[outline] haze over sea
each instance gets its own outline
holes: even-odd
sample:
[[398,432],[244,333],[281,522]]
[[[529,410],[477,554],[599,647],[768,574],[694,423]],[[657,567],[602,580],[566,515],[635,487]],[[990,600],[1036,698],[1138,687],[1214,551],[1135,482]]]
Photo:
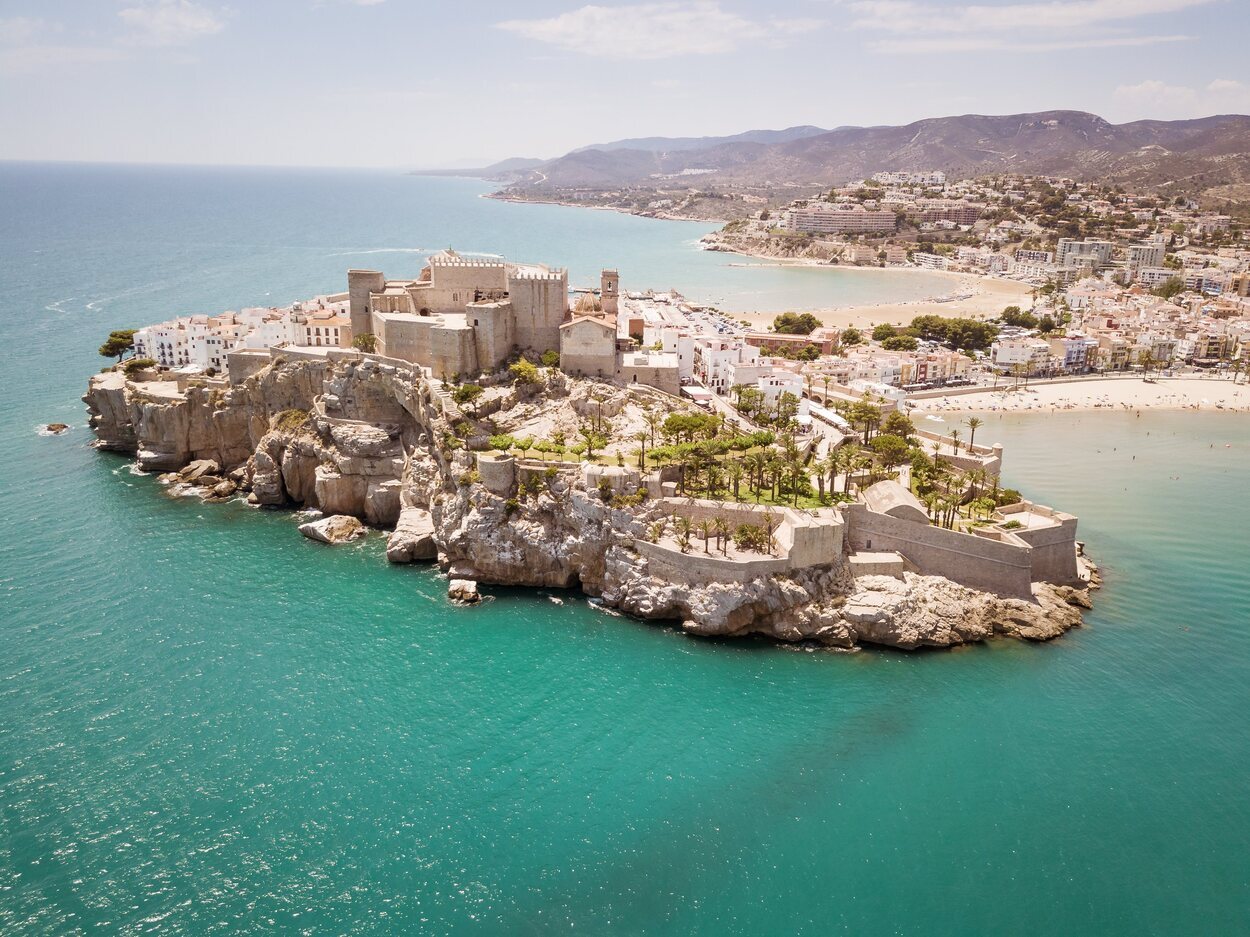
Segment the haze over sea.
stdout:
[[[340,288],[351,265],[414,275],[423,251],[449,246],[569,266],[574,284],[589,284],[603,265],[619,266],[626,288],[677,287],[693,297],[764,309],[917,298],[935,292],[922,278],[741,266],[693,247],[707,226],[479,199],[482,183],[373,173],[0,164],[0,326],[5,367],[0,405],[0,595],[0,933],[602,934],[1242,934],[1250,917],[1250,602],[1246,420],[1223,413],[1098,413],[991,417],[977,436],[1007,444],[1007,483],[1081,516],[1081,536],[1108,576],[1086,627],[1046,646],[1003,641],[953,652],[836,654],[686,638],[673,629],[596,612],[579,595],[500,589],[480,608],[450,608],[435,570],[387,566],[379,537],[330,550],[296,535],[291,514],[168,499],[153,478],[132,475],[124,459],[91,450],[80,398],[106,332],[179,314],[278,303]],[[34,431],[51,420],[74,427],[56,439]]]

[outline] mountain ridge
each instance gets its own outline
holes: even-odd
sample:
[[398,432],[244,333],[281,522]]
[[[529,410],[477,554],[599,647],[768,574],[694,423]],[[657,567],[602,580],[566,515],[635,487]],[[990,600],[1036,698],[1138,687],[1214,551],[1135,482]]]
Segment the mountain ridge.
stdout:
[[943,169],[952,179],[1007,172],[1046,174],[1184,192],[1250,182],[1250,115],[1226,114],[1178,121],[1140,120],[1117,125],[1084,111],[1053,110],[1006,115],[966,114],[924,119],[903,125],[845,126],[826,131],[807,125],[780,131],[751,131],[725,137],[687,138],[633,138],[582,147],[554,159],[482,175],[520,188],[610,188],[622,186],[658,186],[686,176],[700,185],[770,187],[843,184],[879,171]]

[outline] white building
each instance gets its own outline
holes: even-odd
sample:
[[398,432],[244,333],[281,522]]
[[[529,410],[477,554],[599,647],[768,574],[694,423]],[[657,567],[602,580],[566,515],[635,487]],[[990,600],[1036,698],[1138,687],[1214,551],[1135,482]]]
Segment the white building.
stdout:
[[1016,338],[1002,338],[991,345],[991,359],[995,367],[1001,370],[1011,371],[1017,366],[1024,366],[1028,374],[1035,374],[1048,368],[1050,357],[1050,345],[1044,340],[1032,337],[1020,337]]
[[785,224],[787,229],[800,232],[846,234],[850,233],[893,232],[897,227],[897,217],[893,211],[883,210],[870,210],[857,206],[853,207],[828,203],[818,203],[804,208],[792,208],[786,211]]

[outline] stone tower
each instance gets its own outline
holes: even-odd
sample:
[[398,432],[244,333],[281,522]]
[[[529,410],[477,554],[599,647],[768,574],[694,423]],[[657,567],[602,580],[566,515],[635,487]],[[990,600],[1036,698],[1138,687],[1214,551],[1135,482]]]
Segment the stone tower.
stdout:
[[385,276],[379,271],[353,269],[348,271],[348,284],[350,319],[353,337],[373,332],[372,319],[369,296],[371,292],[382,292],[385,288]]
[[600,291],[601,309],[605,315],[616,316],[618,311],[619,275],[616,269],[604,269],[601,274],[601,286]]

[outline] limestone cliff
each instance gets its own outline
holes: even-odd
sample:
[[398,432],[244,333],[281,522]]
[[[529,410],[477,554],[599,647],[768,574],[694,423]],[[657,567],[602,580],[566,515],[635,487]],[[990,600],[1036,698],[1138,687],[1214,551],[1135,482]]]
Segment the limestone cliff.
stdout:
[[[490,584],[577,588],[626,613],[645,619],[677,620],[690,635],[760,636],[850,649],[863,642],[908,648],[962,644],[999,634],[1034,640],[1050,639],[1081,622],[1078,606],[1089,606],[1084,591],[1037,585],[1034,602],[990,596],[935,577],[853,577],[842,555],[822,565],[737,582],[677,581],[653,568],[638,546],[665,509],[652,499],[617,507],[584,481],[580,467],[566,464],[531,468],[523,486],[480,477],[472,447],[485,448],[484,438],[438,386],[410,368],[348,353],[314,359],[280,356],[241,383],[178,387],[174,383],[134,382],[115,372],[95,376],[85,397],[98,447],[133,454],[143,469],[179,474],[177,484],[197,486],[205,497],[219,499],[239,490],[254,504],[318,509],[327,515],[350,515],[378,527],[394,527],[387,556],[397,563],[433,558],[455,579]],[[511,406],[530,417],[543,408],[524,394],[492,399],[492,414]],[[561,381],[558,393],[574,414],[589,403],[584,389]],[[623,405],[620,396],[594,400],[594,409],[614,411]]]

